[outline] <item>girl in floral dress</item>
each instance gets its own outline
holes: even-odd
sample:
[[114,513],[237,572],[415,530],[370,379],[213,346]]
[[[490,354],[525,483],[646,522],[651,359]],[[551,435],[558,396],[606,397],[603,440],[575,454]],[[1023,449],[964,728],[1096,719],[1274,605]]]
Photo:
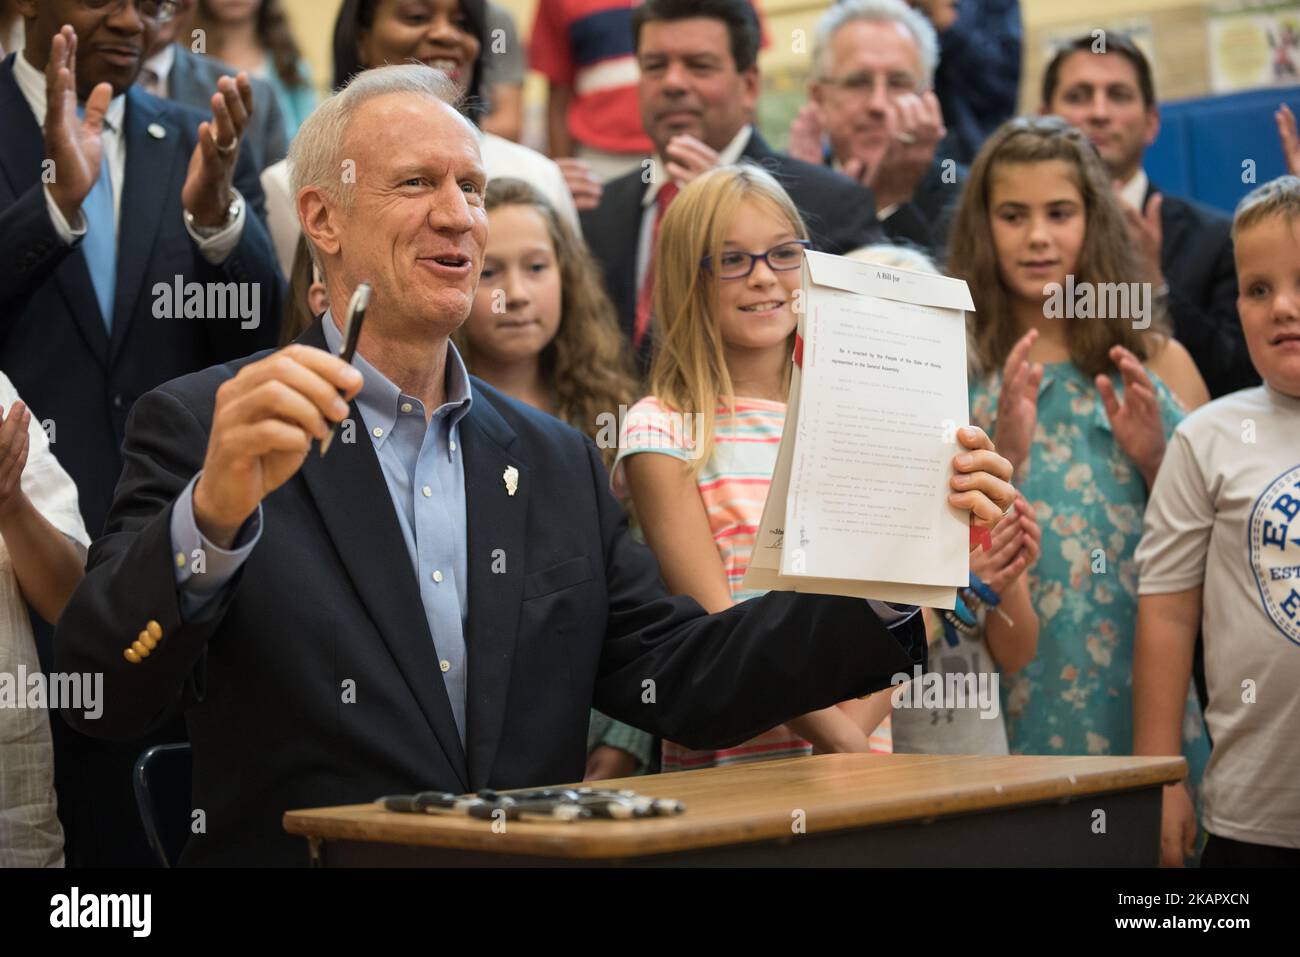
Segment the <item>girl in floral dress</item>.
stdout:
[[[1143,261],[1100,159],[1084,135],[1056,118],[1018,118],[1003,125],[978,154],[952,230],[949,273],[968,281],[977,310],[971,318],[971,421],[993,435],[997,449],[1015,465],[1014,483],[1035,510],[1042,529],[1041,557],[1030,575],[1031,594],[1041,623],[1037,654],[1031,664],[1003,678],[1003,706],[1012,753],[1098,755],[1132,753],[1132,663],[1137,604],[1135,557],[1147,496],[1171,432],[1186,412],[1208,401],[1207,390],[1186,350],[1168,335],[1156,283],[1158,264]],[[1189,692],[1183,735],[1193,788],[1209,753],[1198,704]]]

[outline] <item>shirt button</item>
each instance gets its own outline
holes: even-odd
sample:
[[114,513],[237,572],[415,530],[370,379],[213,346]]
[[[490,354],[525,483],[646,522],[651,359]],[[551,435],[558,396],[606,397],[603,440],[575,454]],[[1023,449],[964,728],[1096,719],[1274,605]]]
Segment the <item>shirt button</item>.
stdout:
[[378,438],[383,436],[384,430],[380,427],[375,427],[372,431],[374,436]]
[[424,497],[431,497],[432,492],[431,487],[426,485],[422,489],[422,493]]
[[448,672],[451,667],[451,663],[447,660],[444,659],[439,662],[440,670],[444,673]]
[[443,575],[440,570],[435,570],[431,575],[433,582],[440,583],[443,579]]
[[413,407],[411,403],[402,403],[400,408],[403,413],[409,413],[412,411]]
[[452,452],[456,451],[456,443],[453,441],[449,443],[449,448]]

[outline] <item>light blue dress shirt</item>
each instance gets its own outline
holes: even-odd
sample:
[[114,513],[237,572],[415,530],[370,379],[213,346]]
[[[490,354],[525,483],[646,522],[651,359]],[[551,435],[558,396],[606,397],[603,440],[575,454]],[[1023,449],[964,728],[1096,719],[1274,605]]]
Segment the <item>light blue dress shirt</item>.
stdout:
[[[426,422],[422,401],[404,393],[357,352],[352,364],[363,374],[364,384],[355,401],[379,461],[419,585],[423,605],[461,740],[465,743],[467,571],[467,525],[463,461],[458,426],[472,402],[467,371],[455,347],[449,341],[445,383],[446,400]],[[171,533],[182,617],[190,619],[200,616],[251,553],[262,532],[262,506],[239,533],[231,551],[217,547],[198,532],[193,513],[192,496],[197,474],[178,498],[172,514]],[[322,326],[330,353],[337,353],[342,336],[328,312]],[[201,551],[206,566],[202,575],[194,574],[195,556]]]

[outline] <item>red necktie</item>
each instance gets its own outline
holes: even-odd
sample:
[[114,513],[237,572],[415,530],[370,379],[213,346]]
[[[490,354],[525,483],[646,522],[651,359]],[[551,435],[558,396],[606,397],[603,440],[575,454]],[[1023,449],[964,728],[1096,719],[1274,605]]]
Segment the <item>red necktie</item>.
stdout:
[[651,247],[644,278],[638,296],[633,338],[634,349],[639,350],[649,327],[653,294],[655,259],[655,249],[661,222],[666,210],[680,190],[674,182],[668,180],[660,188],[656,197],[656,210],[652,230]]

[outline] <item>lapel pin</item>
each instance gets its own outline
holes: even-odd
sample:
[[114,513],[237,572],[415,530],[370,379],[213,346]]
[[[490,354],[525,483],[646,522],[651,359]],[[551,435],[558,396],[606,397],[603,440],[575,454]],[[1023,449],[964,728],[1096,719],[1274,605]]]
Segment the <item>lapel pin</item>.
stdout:
[[509,496],[515,496],[518,486],[519,473],[516,467],[508,466],[503,473],[503,478],[506,489]]
[[147,128],[148,133],[154,138],[160,140],[164,139],[166,133],[165,129],[161,124],[155,123],[151,123]]

